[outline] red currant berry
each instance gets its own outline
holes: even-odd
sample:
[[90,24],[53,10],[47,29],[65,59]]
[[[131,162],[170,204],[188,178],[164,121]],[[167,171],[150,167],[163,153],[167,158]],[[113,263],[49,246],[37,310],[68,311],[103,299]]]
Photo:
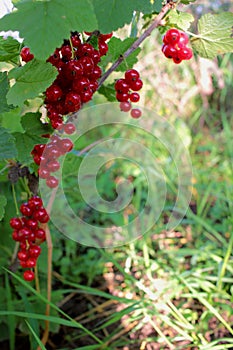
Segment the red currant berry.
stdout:
[[28,268],[32,268],[36,266],[36,262],[37,262],[36,258],[30,257],[31,258],[27,259],[26,263],[26,267]]
[[26,47],[23,47],[20,53],[20,55],[22,59],[24,62],[28,62],[32,60],[34,57],[33,53],[32,55],[29,48],[25,46]]
[[32,232],[29,228],[25,227],[21,229],[18,232],[18,236],[20,241],[24,241],[28,239],[30,236]]
[[64,153],[70,152],[71,151],[73,147],[73,143],[70,139],[66,138],[65,138],[61,140],[61,151]]
[[132,93],[129,95],[130,101],[135,103],[139,101],[140,99],[140,95],[138,93],[134,92],[135,93]]
[[129,102],[122,102],[121,101],[120,106],[121,111],[126,112],[130,111],[131,109],[131,103]]
[[177,49],[175,47],[168,45],[163,45],[162,47],[162,51],[165,56],[166,57],[170,59],[177,55]]
[[180,38],[178,44],[179,48],[185,47],[188,43],[189,39],[188,35],[186,33],[182,32],[180,32]]
[[184,47],[180,50],[179,50],[177,54],[178,58],[180,58],[182,60],[188,60],[192,58],[193,54],[191,49],[187,47]]
[[35,258],[39,257],[39,256],[41,252],[41,247],[37,245],[31,245],[28,250],[28,252],[29,256]]
[[17,255],[18,259],[21,261],[25,261],[27,260],[29,255],[28,252],[29,251],[24,250],[20,250]]
[[54,84],[55,85],[51,85],[48,89],[47,87],[46,93],[46,97],[49,102],[56,102],[61,99],[63,94],[62,90],[59,86]]
[[99,37],[101,41],[105,41],[109,39],[113,36],[113,33],[109,33],[105,34],[100,34]]
[[72,36],[71,34],[71,38],[72,46],[76,48],[77,48],[81,45],[81,41],[79,35],[77,34],[73,34]]
[[86,103],[92,99],[93,94],[90,88],[90,86],[88,89],[80,94],[81,99],[82,103]]
[[98,41],[98,47],[100,56],[103,56],[107,54],[108,50],[108,46],[105,41],[104,41],[100,39]]
[[183,61],[182,60],[180,57],[176,56],[173,57],[173,61],[175,64],[179,64]]
[[28,201],[28,206],[33,209],[38,208],[43,206],[43,202],[41,198],[38,196],[35,196],[31,197]]
[[74,60],[72,60],[68,62],[66,66],[66,77],[69,79],[73,79],[82,76],[84,72],[84,70],[83,66],[80,61]]
[[83,77],[79,79],[75,79],[72,86],[73,90],[78,93],[81,93],[85,91],[89,88],[90,82],[90,81],[87,77]]
[[49,172],[55,172],[59,170],[60,168],[60,164],[57,160],[53,160],[51,161],[47,164],[47,168]]
[[59,49],[56,49],[54,53],[47,59],[47,62],[50,62],[52,65],[57,67],[61,61],[60,54],[60,53]]
[[137,119],[141,117],[142,113],[140,109],[136,108],[132,109],[130,113],[131,113],[132,118]]
[[33,215],[34,219],[37,220],[41,223],[47,223],[49,220],[49,214],[48,216],[47,212],[45,208],[40,208],[36,210]]
[[76,128],[74,124],[72,123],[68,123],[64,125],[63,129],[65,133],[69,135],[74,133],[76,130]]
[[123,93],[128,93],[129,89],[129,85],[127,83],[125,79],[120,79],[116,81],[115,85],[115,89],[118,93],[122,94]]
[[30,207],[28,203],[23,203],[20,207],[20,212],[25,216],[31,216],[33,212],[32,208]]
[[43,179],[47,179],[50,175],[50,171],[48,169],[44,168],[42,168],[40,167],[38,171],[38,173],[39,177]]
[[95,66],[92,72],[89,76],[90,79],[92,80],[96,80],[100,78],[102,74],[102,71],[100,67],[99,66]]
[[56,177],[52,176],[51,175],[48,179],[47,177],[46,184],[49,188],[56,188],[58,186],[59,182],[59,181]]
[[12,239],[15,241],[19,242],[20,241],[20,237],[19,236],[18,231],[14,230],[12,234]]
[[163,42],[166,44],[174,45],[178,43],[180,39],[180,34],[179,30],[176,29],[176,28],[172,28],[168,30],[165,35],[163,39]]
[[22,222],[20,218],[14,218],[10,219],[10,226],[14,229],[18,230],[22,228],[23,224],[22,226]]
[[94,64],[98,64],[99,63],[101,58],[100,54],[98,50],[94,49],[93,53],[92,54],[92,59],[94,63]]
[[27,222],[27,227],[31,229],[31,230],[35,230],[38,226],[38,221],[33,219],[29,219]]
[[127,102],[129,98],[129,94],[127,93],[121,93],[117,92],[116,95],[116,99],[120,102]]
[[23,274],[23,276],[24,280],[29,282],[34,280],[35,276],[34,272],[30,270],[26,270]]
[[98,82],[96,81],[90,81],[90,82],[89,86],[93,94],[98,88]]
[[87,56],[92,58],[92,55],[94,51],[94,49],[92,45],[88,43],[84,43],[83,45],[82,43],[81,50],[81,56]]
[[41,228],[38,228],[35,232],[36,239],[38,239],[44,241],[46,239],[46,235],[45,231]]
[[128,84],[131,85],[131,82],[134,81],[138,80],[140,77],[139,73],[138,71],[134,69],[131,69],[125,72],[125,79]]
[[131,83],[130,88],[134,91],[138,91],[142,88],[143,84],[142,80],[140,79],[137,80],[132,82]]
[[81,99],[80,95],[74,92],[70,92],[66,95],[65,104],[69,112],[74,112],[80,109],[81,105]]
[[72,57],[72,50],[70,46],[71,45],[63,45],[61,49],[61,54],[63,59],[69,61]]

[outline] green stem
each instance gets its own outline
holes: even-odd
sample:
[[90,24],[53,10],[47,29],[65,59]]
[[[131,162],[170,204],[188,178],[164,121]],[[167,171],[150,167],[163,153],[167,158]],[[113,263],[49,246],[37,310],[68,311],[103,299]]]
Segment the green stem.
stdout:
[[20,214],[18,207],[16,194],[14,184],[12,184],[12,190],[13,198],[15,206],[16,211],[16,215],[19,216]]

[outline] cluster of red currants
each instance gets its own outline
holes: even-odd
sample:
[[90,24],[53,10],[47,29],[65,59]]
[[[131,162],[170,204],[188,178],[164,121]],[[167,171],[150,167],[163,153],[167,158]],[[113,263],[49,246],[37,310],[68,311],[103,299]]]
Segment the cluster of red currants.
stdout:
[[[59,182],[57,178],[50,173],[54,173],[60,169],[60,164],[58,160],[59,157],[71,151],[73,147],[72,141],[68,138],[62,138],[58,135],[51,135],[53,136],[47,135],[50,137],[50,141],[46,145],[40,144],[35,145],[31,153],[36,164],[39,165],[38,174],[40,178],[46,180],[46,185],[50,188],[56,188]],[[71,134],[75,131],[75,127],[72,123],[68,123],[64,125],[64,130],[67,134]]]
[[192,50],[191,48],[187,47],[188,41],[189,43],[189,38],[187,34],[175,28],[172,28],[168,30],[163,38],[163,42],[162,51],[166,58],[173,59],[174,63],[178,64],[182,62],[182,60],[187,60],[191,59],[193,55]]
[[[108,48],[106,41],[112,37],[112,33],[108,34],[101,34],[98,32],[85,32],[89,37],[86,42],[82,43],[79,32],[72,32],[69,40],[65,40],[62,46],[56,49],[54,53],[46,60],[58,69],[58,76],[50,87],[45,91],[45,103],[47,111],[47,115],[50,120],[51,124],[54,129],[60,128],[63,123],[63,116],[78,111],[83,103],[86,103],[92,99],[93,93],[98,89],[98,79],[101,77],[102,71],[98,65],[103,55],[106,55]],[[30,52],[29,48],[24,47],[21,52],[21,57],[23,61],[28,62],[34,57]],[[98,50],[93,47],[88,41],[94,34],[98,37]]]
[[134,118],[139,118],[141,115],[141,110],[136,108],[131,109],[132,107],[131,103],[136,103],[140,100],[140,96],[138,92],[136,91],[138,91],[142,88],[143,84],[142,80],[140,79],[140,75],[138,71],[134,69],[130,69],[125,72],[125,76],[123,79],[119,79],[115,82],[116,98],[120,103],[120,108],[122,111],[127,112],[131,111],[131,116]]
[[10,225],[14,230],[12,234],[12,237],[15,241],[20,243],[20,249],[17,254],[20,264],[23,268],[28,268],[28,270],[25,270],[23,276],[26,281],[32,281],[35,277],[34,273],[32,269],[36,266],[37,260],[41,252],[40,244],[46,240],[46,234],[43,228],[40,227],[40,223],[43,224],[47,223],[49,220],[49,216],[46,210],[43,206],[42,199],[38,196],[33,196],[27,202],[23,203],[20,207],[20,211],[23,216],[19,217],[12,218],[10,221]]
[[93,93],[98,89],[98,79],[102,76],[102,71],[98,64],[100,61],[102,56],[106,54],[108,50],[108,46],[106,40],[110,38],[113,34],[98,34],[98,50],[93,47],[89,42],[81,42],[79,33],[75,32],[71,34],[70,40],[65,40],[61,48],[56,49],[52,56],[49,57],[48,61],[58,69],[58,76],[54,82],[46,91],[46,97],[45,102],[48,116],[54,129],[59,128],[63,122],[62,116],[71,113],[76,112],[80,109],[82,104],[86,103],[92,99]]

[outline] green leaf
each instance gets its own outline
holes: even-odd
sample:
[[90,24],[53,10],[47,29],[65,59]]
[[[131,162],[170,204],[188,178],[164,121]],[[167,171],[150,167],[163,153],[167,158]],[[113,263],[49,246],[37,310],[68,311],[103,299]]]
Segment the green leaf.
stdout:
[[18,106],[17,108],[10,110],[9,112],[1,113],[0,117],[1,125],[5,128],[12,132],[23,132],[23,129],[21,123],[21,110]]
[[16,106],[22,106],[25,100],[30,99],[37,97],[40,93],[44,92],[49,85],[54,81],[58,73],[55,67],[48,63],[34,59],[23,66],[12,69],[9,73],[9,79],[15,79],[16,83],[12,86],[7,95],[8,104],[9,102]]
[[138,0],[134,1],[136,0],[133,1],[135,11],[139,11],[143,13],[144,14],[158,13],[161,11],[162,7],[163,0],[150,0],[144,1]]
[[191,39],[192,46],[201,57],[212,59],[219,54],[223,54],[229,52],[233,52],[233,13],[228,12],[224,12],[216,15],[208,14],[202,16],[198,22],[198,36]]
[[9,37],[5,39],[2,37],[0,37],[0,61],[17,63],[18,61],[20,44],[18,41],[11,37]]
[[15,140],[16,147],[18,152],[17,160],[21,163],[28,165],[33,161],[30,153],[36,144],[43,144],[47,143],[47,139],[26,133],[25,133],[15,132],[17,133],[13,133]]
[[148,14],[154,12],[160,12],[162,5],[162,0],[153,0],[155,1],[147,0],[142,1],[140,0],[93,0],[94,9],[97,18],[98,26],[97,28],[102,32],[106,33],[111,31],[116,30],[131,22],[133,13],[135,11],[139,11],[145,14]]
[[174,9],[169,12],[169,18],[168,16],[169,22],[169,23],[171,26],[175,26],[184,31],[188,30],[190,26],[190,25],[194,20],[194,18],[192,14],[185,12],[181,12]]
[[41,136],[42,134],[46,134],[51,132],[52,131],[51,127],[47,124],[43,124],[40,119],[41,118],[41,114],[39,113],[26,113],[21,119],[21,124],[24,130],[29,134],[33,135],[37,135]]
[[29,46],[36,58],[45,60],[51,55],[55,48],[61,46],[64,38],[68,38],[70,34],[70,31],[93,31],[98,27],[91,0],[68,0],[38,1],[26,0],[16,4],[18,10],[6,15],[0,21],[0,30],[16,30],[20,32],[20,36],[25,39],[25,45]]
[[107,100],[111,102],[115,102],[116,100],[116,92],[114,87],[115,83],[111,83],[113,84],[103,85],[98,89],[98,93],[102,94],[103,95],[107,98]]
[[197,1],[195,0],[181,0],[181,3],[186,4],[186,5],[190,3]]
[[15,140],[13,136],[4,128],[0,126],[0,150],[1,148],[0,156],[0,160],[6,159],[15,158],[17,154],[17,151],[15,145]]
[[[105,67],[111,62],[113,62],[119,58],[133,43],[136,39],[134,38],[127,38],[124,40],[122,40],[118,38],[113,37],[109,42],[108,47],[109,47],[108,54],[104,57],[103,57],[101,62],[104,67]],[[130,68],[136,63],[137,63],[137,56],[141,50],[142,49],[138,48],[132,52],[118,67],[115,71],[125,71]]]
[[6,72],[0,72],[0,102],[1,100],[0,107],[0,113],[8,111],[14,107],[12,106],[8,105],[6,97],[7,93],[9,89],[9,84]]
[[0,219],[1,221],[4,216],[5,212],[5,207],[7,203],[7,200],[5,196],[4,195],[0,195]]

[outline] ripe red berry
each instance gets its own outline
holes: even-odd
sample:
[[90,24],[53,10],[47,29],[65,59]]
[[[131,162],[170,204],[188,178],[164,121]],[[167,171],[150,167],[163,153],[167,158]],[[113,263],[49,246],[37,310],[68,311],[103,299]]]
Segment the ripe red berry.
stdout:
[[179,30],[175,28],[172,28],[168,30],[165,35],[163,39],[163,42],[166,44],[174,45],[178,43],[180,39],[180,34]]
[[33,217],[36,221],[37,220],[42,223],[47,223],[49,220],[49,214],[48,216],[47,212],[45,208],[40,208],[38,209],[34,212]]
[[31,245],[28,250],[28,252],[29,256],[35,258],[39,257],[39,256],[41,252],[41,247],[37,245]]
[[25,261],[27,260],[29,255],[28,252],[29,251],[24,250],[20,250],[17,255],[18,259],[21,261]]
[[137,119],[141,117],[142,113],[140,109],[136,108],[132,109],[130,113],[131,113],[132,118]]
[[121,111],[126,112],[130,111],[131,109],[131,103],[126,101],[127,102],[122,102],[120,103],[120,107]]
[[138,91],[142,88],[143,84],[142,80],[141,79],[137,79],[139,80],[132,81],[130,87],[133,91]]
[[69,112],[74,112],[80,109],[81,105],[81,98],[79,94],[74,92],[70,92],[66,95],[65,104]]
[[56,188],[58,186],[59,182],[59,181],[56,177],[52,176],[51,175],[48,179],[47,177],[46,184],[49,188]]
[[133,92],[135,93],[132,93],[129,95],[130,101],[135,103],[139,101],[140,100],[140,96],[137,92]]
[[122,93],[128,93],[129,91],[129,86],[126,81],[125,79],[118,79],[115,84],[115,86],[114,86],[116,91],[121,94]]
[[38,196],[35,196],[31,197],[28,201],[28,206],[33,209],[38,208],[43,206],[43,202],[41,198]]
[[26,262],[26,267],[28,268],[32,268],[36,266],[36,262],[37,262],[36,258],[32,257],[31,257],[27,259]]
[[169,58],[170,59],[176,55],[177,53],[177,49],[173,46],[167,45],[169,44],[164,44],[162,47],[162,52],[164,53],[165,57]]
[[26,47],[23,47],[20,53],[20,55],[22,59],[24,62],[28,62],[32,60],[34,57],[34,55],[30,52],[30,48],[25,46]]
[[23,274],[24,280],[29,282],[34,280],[35,276],[34,272],[30,270],[26,270]]
[[46,238],[46,234],[45,231],[41,228],[39,228],[35,231],[36,239],[43,240],[43,242]]
[[49,172],[55,172],[59,170],[60,168],[60,163],[56,160],[52,160],[47,164],[47,168]]
[[18,230],[22,228],[23,224],[22,226],[22,222],[20,218],[11,218],[10,221],[10,226],[14,229]]
[[71,151],[73,147],[73,143],[70,139],[66,138],[65,138],[61,140],[61,151],[64,153],[70,152]]
[[20,207],[20,212],[25,216],[31,216],[33,212],[33,210],[29,205],[28,203],[23,203]]
[[63,45],[61,49],[61,54],[63,59],[68,61],[69,60],[72,58],[72,50],[70,46],[71,45]]
[[71,37],[72,46],[76,48],[77,48],[81,45],[81,41],[79,35],[77,34],[72,34]]
[[116,95],[116,99],[120,102],[127,102],[129,98],[129,94],[127,93],[121,93],[117,92]]
[[129,70],[125,72],[125,79],[126,81],[129,85],[131,88],[131,82],[138,80],[140,77],[139,72],[137,70],[133,69],[129,69]]
[[106,34],[101,34],[100,33],[99,38],[101,41],[105,41],[109,39],[113,36],[113,33],[108,33]]
[[24,227],[18,231],[18,238],[20,241],[24,241],[28,239],[30,236],[32,232],[31,229],[28,228],[28,227]]
[[71,79],[73,79],[82,76],[84,72],[84,68],[80,61],[74,60],[72,60],[68,62],[66,66],[66,70],[65,72],[66,78]]
[[74,124],[72,123],[68,123],[64,125],[63,129],[65,133],[71,135],[69,134],[73,134],[76,130],[76,128]]
[[98,42],[98,47],[100,55],[101,56],[103,56],[107,54],[108,50],[108,46],[104,40],[99,39]]
[[90,82],[90,80],[86,77],[82,77],[78,79],[74,79],[72,87],[75,92],[80,93],[84,92],[85,91],[89,88]]
[[38,221],[33,219],[29,219],[27,222],[27,227],[31,229],[31,230],[35,230],[38,226]]
[[47,179],[50,175],[50,171],[48,169],[40,167],[38,170],[38,174],[40,178],[45,179]]
[[48,88],[47,87],[46,93],[46,97],[49,102],[56,102],[62,98],[63,93],[61,88],[57,85],[54,84],[52,85]]

